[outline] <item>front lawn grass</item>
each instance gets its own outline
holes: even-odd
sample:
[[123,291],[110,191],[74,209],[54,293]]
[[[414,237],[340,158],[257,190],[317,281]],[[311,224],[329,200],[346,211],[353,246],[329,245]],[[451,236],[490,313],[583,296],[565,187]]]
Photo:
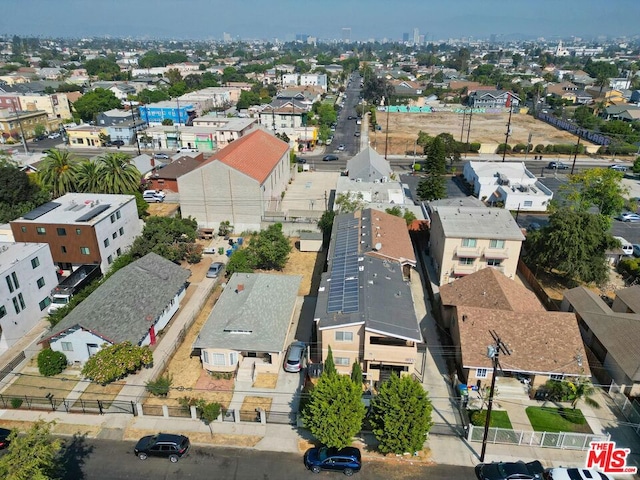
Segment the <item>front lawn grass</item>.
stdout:
[[572,409],[544,407],[535,407],[531,406],[526,408],[526,413],[534,431],[559,432],[593,433],[580,409]]
[[[513,429],[508,413],[506,411],[492,410],[491,416],[490,427],[509,429]],[[475,426],[484,426],[486,421],[486,410],[469,410],[469,415],[471,423]]]

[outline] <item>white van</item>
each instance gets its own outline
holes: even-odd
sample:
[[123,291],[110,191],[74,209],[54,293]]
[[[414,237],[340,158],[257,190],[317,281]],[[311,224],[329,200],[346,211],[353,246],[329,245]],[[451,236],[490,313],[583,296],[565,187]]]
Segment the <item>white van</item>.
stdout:
[[143,193],[143,199],[148,202],[150,203],[152,202],[159,203],[163,202],[166,196],[167,195],[163,192],[159,190],[145,190]]
[[633,245],[628,241],[622,237],[618,236],[613,236],[616,240],[620,241],[621,245],[621,248],[624,254],[625,255],[629,256],[633,255]]

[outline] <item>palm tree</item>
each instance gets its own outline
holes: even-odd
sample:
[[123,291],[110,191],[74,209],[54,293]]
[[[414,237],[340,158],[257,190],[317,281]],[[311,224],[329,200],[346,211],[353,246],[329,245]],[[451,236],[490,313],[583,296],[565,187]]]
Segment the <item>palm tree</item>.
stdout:
[[121,153],[108,153],[98,159],[98,172],[100,175],[101,190],[106,193],[115,194],[131,194],[139,189],[141,181],[141,175],[137,168],[132,163],[129,155]]
[[572,409],[575,409],[579,400],[584,400],[587,405],[593,408],[600,408],[600,405],[590,397],[595,393],[595,389],[589,380],[578,379],[574,382],[567,382],[570,390],[569,395],[569,399],[571,402]]
[[100,171],[97,163],[89,160],[86,160],[79,163],[74,166],[74,174],[75,184],[78,192],[91,193],[100,193],[101,191]]
[[38,178],[41,185],[51,190],[54,198],[56,198],[74,190],[74,162],[72,157],[68,151],[63,151],[51,148],[44,159],[43,164],[38,174]]

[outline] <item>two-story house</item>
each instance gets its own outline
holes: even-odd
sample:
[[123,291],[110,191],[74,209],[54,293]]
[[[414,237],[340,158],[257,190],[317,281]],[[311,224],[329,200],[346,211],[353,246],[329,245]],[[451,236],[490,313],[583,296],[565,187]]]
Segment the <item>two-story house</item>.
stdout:
[[59,283],[48,243],[22,243],[0,242],[0,300],[0,354],[4,352],[23,337],[28,332],[47,314],[46,308],[50,303],[49,293]]
[[536,176],[526,168],[525,162],[480,162],[468,161],[463,168],[463,175],[466,181],[473,186],[473,194],[482,201],[490,205],[498,204],[509,210],[529,211],[542,212],[546,211],[553,197],[553,192],[538,180]]
[[341,373],[349,373],[354,362],[360,363],[366,380],[373,382],[383,381],[393,372],[402,375],[412,374],[417,355],[417,344],[424,342],[415,312],[410,284],[411,271],[417,264],[405,220],[377,210],[367,209],[335,216],[329,248],[327,270],[321,277],[314,318],[322,360],[326,360],[330,346],[337,370]]
[[566,377],[590,377],[590,371],[575,315],[567,312],[547,311],[533,292],[517,281],[507,278],[494,269],[483,269],[455,282],[442,286],[439,293],[442,325],[450,334],[453,342],[452,355],[455,359],[459,379],[466,384],[489,385],[494,372],[492,360],[487,354],[487,346],[495,344],[491,332],[495,333],[509,348],[511,355],[500,364],[502,376],[526,376],[533,388],[538,388],[550,380],[561,380]]
[[139,219],[135,197],[131,195],[118,195],[87,193],[68,193],[29,212],[10,223],[15,242],[45,243],[49,245],[54,263],[63,270],[70,270],[74,267],[84,264],[100,264],[103,273],[107,271],[111,263],[131,246],[135,238],[141,234],[142,225]]
[[515,278],[522,243],[525,238],[509,210],[498,208],[455,206],[441,206],[434,203],[429,205],[431,221],[430,242],[430,254],[438,277],[434,280],[441,286],[458,278],[488,267],[497,269],[509,278]]
[[468,100],[468,104],[473,108],[487,108],[491,109],[504,108],[515,108],[520,106],[520,97],[510,91],[498,90],[476,90],[469,95]]

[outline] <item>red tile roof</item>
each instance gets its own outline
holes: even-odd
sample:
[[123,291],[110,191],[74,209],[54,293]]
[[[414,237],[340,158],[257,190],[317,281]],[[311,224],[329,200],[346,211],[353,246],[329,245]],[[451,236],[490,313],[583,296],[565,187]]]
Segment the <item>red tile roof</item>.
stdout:
[[261,184],[265,181],[287,151],[290,147],[287,143],[261,129],[258,129],[234,141],[214,155],[210,160],[217,160],[240,172],[245,174],[259,182]]

